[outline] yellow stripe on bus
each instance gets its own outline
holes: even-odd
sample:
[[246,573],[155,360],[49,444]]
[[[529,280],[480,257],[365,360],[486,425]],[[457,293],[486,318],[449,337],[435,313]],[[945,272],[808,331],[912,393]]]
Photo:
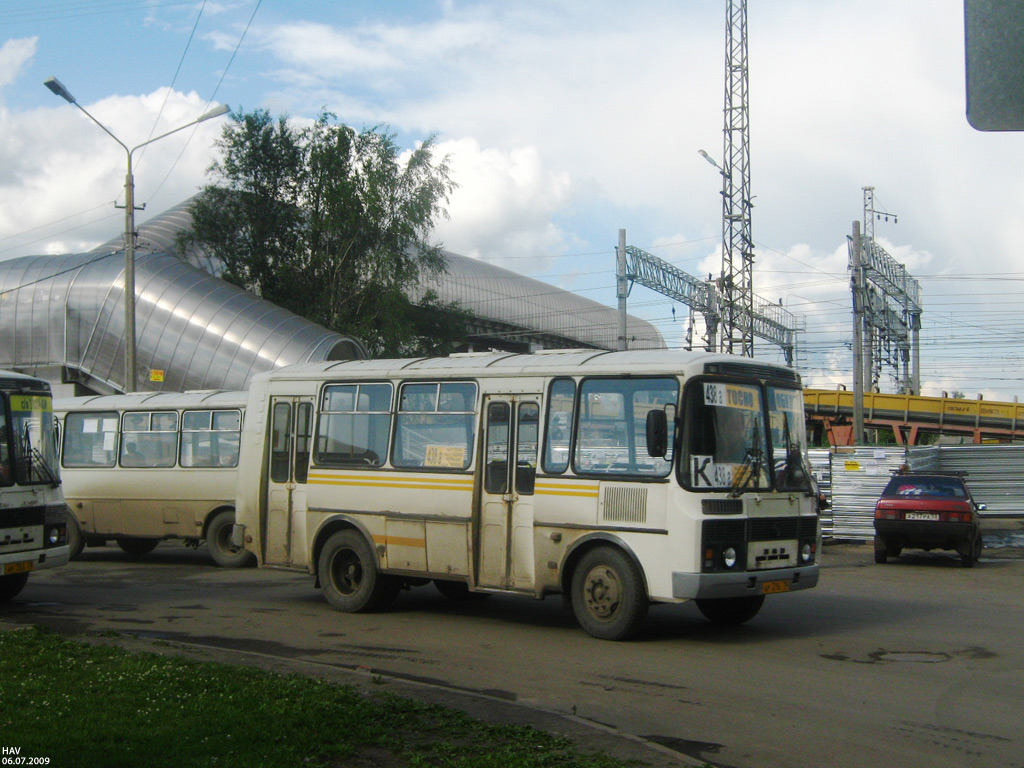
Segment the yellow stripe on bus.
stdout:
[[543,484],[537,483],[535,490],[538,495],[572,496],[587,497],[595,498],[599,496],[599,487],[594,485],[552,484]]
[[374,544],[389,546],[400,546],[418,548],[426,548],[426,543],[425,539],[408,537],[391,536],[381,535],[373,535]]
[[347,476],[321,475],[312,473],[308,476],[310,484],[364,487],[373,488],[419,489],[432,490],[472,490],[472,477],[466,480],[450,479],[439,479],[435,480],[418,477],[402,478],[391,476]]

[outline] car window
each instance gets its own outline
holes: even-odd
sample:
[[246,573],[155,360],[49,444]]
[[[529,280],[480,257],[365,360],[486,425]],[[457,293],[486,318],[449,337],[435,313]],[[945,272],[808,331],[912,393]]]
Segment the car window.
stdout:
[[958,498],[962,499],[967,497],[966,489],[959,481],[942,478],[897,478],[889,484],[885,495],[899,498],[932,497]]

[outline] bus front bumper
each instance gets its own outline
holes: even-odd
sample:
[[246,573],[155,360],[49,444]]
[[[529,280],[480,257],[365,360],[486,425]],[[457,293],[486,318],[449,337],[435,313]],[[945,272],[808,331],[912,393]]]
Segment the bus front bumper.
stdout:
[[680,599],[707,599],[740,597],[756,595],[782,593],[812,588],[817,584],[821,565],[815,564],[807,566],[759,571],[750,571],[731,573],[672,573],[673,598]]

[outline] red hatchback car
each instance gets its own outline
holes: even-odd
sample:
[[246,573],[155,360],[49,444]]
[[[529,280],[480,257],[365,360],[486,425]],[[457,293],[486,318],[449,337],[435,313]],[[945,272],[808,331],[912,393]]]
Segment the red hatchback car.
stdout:
[[964,567],[972,567],[980,556],[983,546],[978,512],[985,509],[985,505],[974,502],[960,474],[933,473],[897,473],[886,487],[876,505],[874,515],[874,547],[876,563],[886,563],[888,557],[898,557],[904,548],[953,550],[959,553]]

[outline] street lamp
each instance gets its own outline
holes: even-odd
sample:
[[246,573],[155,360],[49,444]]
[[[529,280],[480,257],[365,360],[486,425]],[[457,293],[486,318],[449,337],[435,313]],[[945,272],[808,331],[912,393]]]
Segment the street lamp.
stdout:
[[727,172],[722,168],[719,165],[705,150],[701,149],[697,151],[708,163],[717,169],[722,176],[728,178]]
[[125,272],[124,285],[125,307],[125,391],[130,392],[136,389],[135,279],[135,222],[134,183],[132,167],[132,156],[135,151],[158,140],[189,127],[229,112],[231,108],[222,104],[214,107],[196,119],[179,127],[148,140],[130,149],[108,129],[79,104],[63,84],[55,77],[51,77],[43,82],[49,90],[69,103],[75,106],[112,138],[127,152],[127,170],[125,182]]

